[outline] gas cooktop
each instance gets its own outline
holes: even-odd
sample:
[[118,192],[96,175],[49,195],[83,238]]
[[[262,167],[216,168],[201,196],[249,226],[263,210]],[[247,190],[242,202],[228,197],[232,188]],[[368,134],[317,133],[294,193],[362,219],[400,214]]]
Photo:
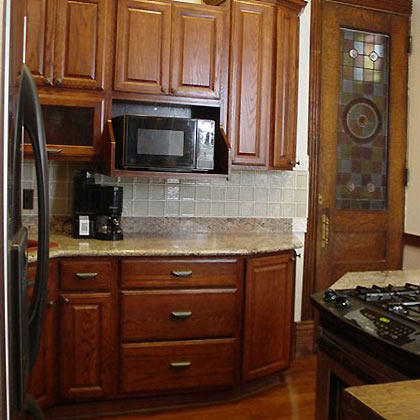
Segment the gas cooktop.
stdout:
[[393,286],[381,287],[377,286],[369,287],[359,286],[354,289],[340,290],[328,290],[323,293],[317,293],[313,297],[316,303],[337,317],[379,339],[410,352],[420,356],[420,285],[407,283],[403,286]]

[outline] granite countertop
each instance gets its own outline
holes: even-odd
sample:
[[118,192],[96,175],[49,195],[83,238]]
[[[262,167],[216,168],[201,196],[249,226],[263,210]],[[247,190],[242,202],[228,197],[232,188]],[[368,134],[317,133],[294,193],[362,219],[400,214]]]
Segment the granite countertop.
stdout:
[[[420,384],[420,380],[387,383],[386,384],[368,385],[348,388],[345,392],[345,407],[346,414],[345,418],[365,420],[412,420],[420,417],[420,401],[419,396]],[[381,286],[402,286],[408,283],[420,284],[420,269],[414,270],[379,271],[369,272],[361,272],[347,273],[330,287],[334,290],[354,288],[358,285],[370,287],[374,285]]]
[[411,380],[384,384],[359,386],[346,389],[344,395],[344,405],[346,414],[344,418],[363,420],[412,420],[420,418],[420,400],[419,396],[420,380]]
[[[120,241],[103,241],[92,239],[75,239],[67,234],[50,234],[50,241],[58,244],[58,246],[50,248],[50,258],[60,257],[93,256],[214,256],[237,255],[249,255],[275,252],[293,249],[301,248],[302,244],[294,234],[274,232],[270,233],[230,233],[222,233],[202,234],[186,233],[157,235],[149,234],[126,234],[124,239]],[[36,261],[36,251],[29,253],[29,262]]]
[[349,289],[354,288],[359,285],[370,287],[374,285],[381,286],[386,286],[390,285],[397,286],[402,286],[408,283],[420,284],[420,269],[415,270],[380,271],[366,272],[359,272],[347,273],[330,287],[332,289]]

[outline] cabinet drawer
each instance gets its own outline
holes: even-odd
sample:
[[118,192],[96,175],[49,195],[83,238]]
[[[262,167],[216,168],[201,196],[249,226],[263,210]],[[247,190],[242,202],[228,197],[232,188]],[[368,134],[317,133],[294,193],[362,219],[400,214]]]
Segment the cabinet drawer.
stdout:
[[60,286],[61,290],[109,290],[111,286],[111,281],[114,275],[113,264],[111,260],[73,260],[71,261],[62,261],[60,264]]
[[234,335],[236,320],[236,289],[205,290],[200,288],[199,290],[145,291],[126,291],[122,293],[122,339],[129,341],[144,341],[201,338],[229,337]]
[[175,342],[146,343],[142,344],[123,344],[121,349],[122,371],[122,392],[127,393],[155,391],[159,390],[197,388],[211,386],[225,386],[234,384],[235,374],[234,351],[235,339],[220,339],[218,340],[210,340]]
[[236,285],[238,280],[238,261],[235,259],[181,259],[177,260],[161,259],[128,259],[122,261],[121,272],[123,287],[167,287],[232,286]]

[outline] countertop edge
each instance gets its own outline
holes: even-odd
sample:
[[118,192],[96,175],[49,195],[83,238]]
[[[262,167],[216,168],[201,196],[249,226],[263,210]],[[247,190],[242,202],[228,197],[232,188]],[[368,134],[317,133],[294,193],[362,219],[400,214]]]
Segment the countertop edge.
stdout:
[[[179,256],[198,257],[216,257],[239,256],[247,256],[260,255],[299,249],[303,247],[302,242],[293,234],[287,234],[288,238],[284,242],[284,244],[275,245],[248,247],[231,247],[221,246],[220,248],[198,249],[173,248],[163,249],[157,246],[156,249],[149,249],[143,248],[133,249],[128,247],[120,249],[83,249],[84,244],[82,240],[78,245],[80,248],[74,248],[78,241],[69,237],[62,237],[73,242],[72,246],[67,249],[60,246],[60,236],[54,236],[50,239],[58,243],[58,247],[54,247],[50,249],[50,259],[70,257],[175,257]],[[34,251],[28,254],[28,262],[33,264],[37,259],[37,253]],[[157,238],[149,238],[152,240]]]

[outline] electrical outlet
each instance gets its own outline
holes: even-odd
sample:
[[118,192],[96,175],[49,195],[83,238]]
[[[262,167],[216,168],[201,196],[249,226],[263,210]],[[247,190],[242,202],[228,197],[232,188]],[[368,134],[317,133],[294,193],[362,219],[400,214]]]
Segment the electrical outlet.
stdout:
[[26,210],[33,210],[34,206],[34,190],[32,189],[23,189],[23,209]]

